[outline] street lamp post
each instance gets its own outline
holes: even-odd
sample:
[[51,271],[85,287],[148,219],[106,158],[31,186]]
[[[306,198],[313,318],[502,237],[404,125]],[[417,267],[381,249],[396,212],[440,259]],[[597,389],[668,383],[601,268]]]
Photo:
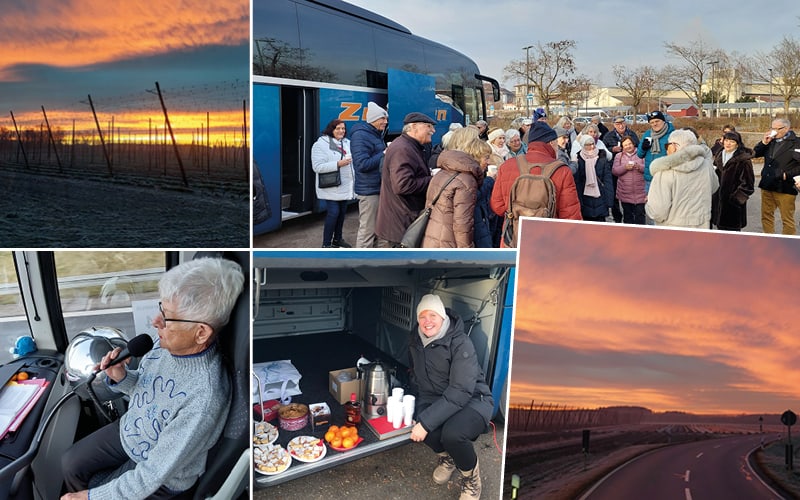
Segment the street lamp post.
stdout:
[[530,109],[530,103],[528,99],[528,95],[530,92],[530,66],[529,49],[533,48],[533,44],[522,48],[526,53],[526,90],[525,94],[526,110],[526,116],[529,117],[531,116]]
[[708,61],[712,66],[712,77],[711,94],[712,100],[711,99],[712,106],[716,99],[717,103],[717,109],[715,114],[712,108],[712,117],[716,115],[717,118],[719,116],[718,107],[718,99],[719,98],[715,99],[715,82],[716,66],[719,62],[718,60],[716,61]]
[[773,81],[772,74],[773,68],[768,69],[770,77],[769,88],[769,113],[771,117],[772,115],[772,99],[773,95],[772,88],[772,83]]

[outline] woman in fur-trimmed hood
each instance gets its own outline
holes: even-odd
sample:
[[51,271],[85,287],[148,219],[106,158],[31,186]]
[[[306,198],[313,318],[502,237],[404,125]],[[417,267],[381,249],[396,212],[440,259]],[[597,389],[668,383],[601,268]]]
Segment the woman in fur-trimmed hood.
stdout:
[[714,171],[712,154],[707,146],[698,144],[696,136],[691,131],[681,129],[671,133],[666,146],[667,156],[654,159],[650,166],[650,171],[653,177],[648,194],[648,200],[645,207],[647,215],[654,220],[656,225],[709,229],[711,218],[712,194],[719,188],[719,181]]

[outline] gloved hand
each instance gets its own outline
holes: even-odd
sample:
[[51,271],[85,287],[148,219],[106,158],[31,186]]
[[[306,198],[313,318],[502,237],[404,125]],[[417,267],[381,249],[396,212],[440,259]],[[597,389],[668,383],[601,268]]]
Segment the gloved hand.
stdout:
[[645,152],[646,151],[650,150],[652,145],[652,141],[650,137],[647,137],[642,140],[642,148]]

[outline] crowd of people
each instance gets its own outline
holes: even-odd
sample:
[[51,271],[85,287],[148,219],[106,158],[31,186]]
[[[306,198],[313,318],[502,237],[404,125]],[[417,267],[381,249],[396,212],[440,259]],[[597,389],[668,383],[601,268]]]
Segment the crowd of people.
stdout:
[[340,169],[341,184],[325,188],[317,186],[317,197],[326,201],[328,208],[322,244],[327,247],[350,247],[341,234],[347,200],[359,199],[359,225],[356,247],[399,247],[407,228],[426,207],[432,209],[422,246],[436,248],[503,247],[503,226],[511,216],[509,196],[522,164],[534,175],[542,175],[542,166],[558,160],[561,167],[548,174],[555,191],[555,218],[643,225],[647,224],[738,231],[747,225],[746,203],[755,190],[752,158],[765,158],[760,182],[762,223],[765,233],[775,232],[775,210],[780,213],[783,234],[795,234],[794,212],[800,181],[800,142],[788,120],[779,117],[753,150],[745,146],[740,134],[729,124],[711,147],[690,127],[679,129],[659,110],[647,114],[648,128],[640,138],[621,115],[613,119],[611,130],[597,116],[578,131],[569,116],[559,117],[552,128],[546,112],[539,107],[530,118],[518,118],[505,130],[481,120],[465,127],[454,123],[437,144],[431,144],[437,121],[421,112],[406,114],[402,133],[388,144],[384,142],[388,117],[387,110],[370,101],[364,122],[355,123],[348,141],[344,123],[337,119],[328,124],[312,151],[313,168],[319,174]]

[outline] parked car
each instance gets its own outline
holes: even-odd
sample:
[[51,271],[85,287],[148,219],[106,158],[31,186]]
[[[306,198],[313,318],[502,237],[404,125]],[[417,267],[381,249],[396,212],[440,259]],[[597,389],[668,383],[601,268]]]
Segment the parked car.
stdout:
[[[647,116],[644,114],[637,114],[639,115],[635,115],[635,123],[638,124],[646,124],[648,123]],[[625,120],[628,125],[634,124],[634,115],[625,115]]]
[[584,117],[581,116],[573,118],[573,124],[577,124],[584,125],[591,123],[591,117]]

